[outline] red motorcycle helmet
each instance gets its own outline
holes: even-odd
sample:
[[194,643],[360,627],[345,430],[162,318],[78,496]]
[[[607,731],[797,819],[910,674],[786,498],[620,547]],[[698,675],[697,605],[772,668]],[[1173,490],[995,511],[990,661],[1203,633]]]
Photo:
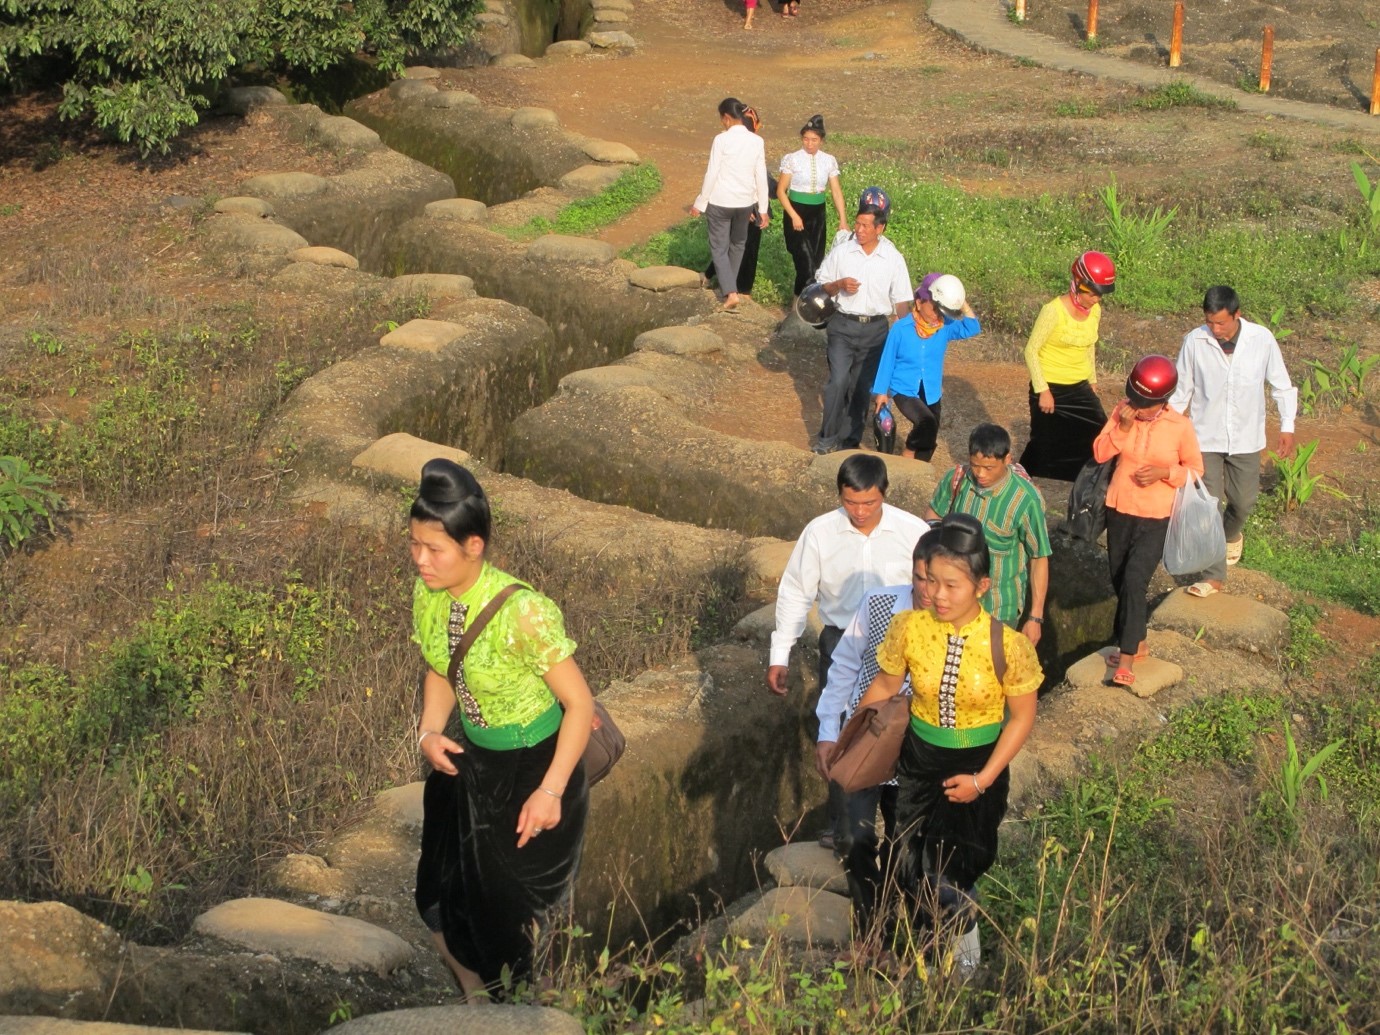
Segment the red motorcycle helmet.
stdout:
[[1075,260],[1071,267],[1071,274],[1076,284],[1087,284],[1099,297],[1115,292],[1116,269],[1112,259],[1103,253],[1095,251],[1086,251]]
[[1177,370],[1173,361],[1164,355],[1153,354],[1144,357],[1137,362],[1127,380],[1125,388],[1128,399],[1134,408],[1146,408],[1166,402],[1175,391],[1178,381]]

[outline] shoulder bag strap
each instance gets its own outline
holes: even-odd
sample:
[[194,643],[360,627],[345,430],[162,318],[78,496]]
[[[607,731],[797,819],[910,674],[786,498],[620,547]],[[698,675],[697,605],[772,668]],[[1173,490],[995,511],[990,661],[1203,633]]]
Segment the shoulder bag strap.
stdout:
[[955,467],[951,477],[950,487],[951,497],[949,507],[945,514],[950,514],[954,512],[957,500],[957,493],[965,474],[964,466],[960,464]]
[[1006,673],[1006,661],[1004,645],[1004,634],[1005,626],[993,615],[990,616],[991,624],[991,653],[994,672],[999,683],[1004,683],[1004,677]]
[[466,629],[452,654],[447,677],[452,686],[456,685],[457,676],[466,654],[479,635],[511,596],[527,586],[516,582],[506,586],[495,595]]

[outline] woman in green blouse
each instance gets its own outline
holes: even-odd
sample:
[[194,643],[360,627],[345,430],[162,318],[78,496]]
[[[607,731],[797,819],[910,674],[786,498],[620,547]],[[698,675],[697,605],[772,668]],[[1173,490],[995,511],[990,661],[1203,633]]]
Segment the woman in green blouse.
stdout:
[[[413,596],[414,637],[427,664],[417,744],[433,770],[424,793],[424,824],[416,894],[418,909],[467,998],[498,991],[505,965],[516,983],[532,972],[532,926],[566,903],[581,856],[589,791],[581,761],[593,720],[593,698],[573,655],[576,644],[566,636],[561,612],[550,599],[524,586],[505,603],[470,646],[452,686],[447,676],[452,653],[467,627],[503,588],[518,581],[484,561],[492,524],[487,496],[469,471],[450,461],[436,458],[424,465],[419,493],[410,511],[410,549],[418,574]],[[444,732],[458,701],[462,735],[454,740]]]

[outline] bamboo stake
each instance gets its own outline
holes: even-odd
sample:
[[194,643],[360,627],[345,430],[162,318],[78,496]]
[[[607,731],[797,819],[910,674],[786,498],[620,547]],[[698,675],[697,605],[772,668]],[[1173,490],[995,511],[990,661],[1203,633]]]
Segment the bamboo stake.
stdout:
[[1175,68],[1180,67],[1182,59],[1182,43],[1184,19],[1184,5],[1183,0],[1177,0],[1174,11],[1168,67]]
[[1271,72],[1273,54],[1274,30],[1272,25],[1266,25],[1264,29],[1259,87],[1260,92],[1268,93],[1270,88]]
[[1090,42],[1095,41],[1097,34],[1098,4],[1100,0],[1089,0],[1086,35],[1086,40]]
[[1371,96],[1370,111],[1370,115],[1380,115],[1380,48],[1377,48],[1376,55]]

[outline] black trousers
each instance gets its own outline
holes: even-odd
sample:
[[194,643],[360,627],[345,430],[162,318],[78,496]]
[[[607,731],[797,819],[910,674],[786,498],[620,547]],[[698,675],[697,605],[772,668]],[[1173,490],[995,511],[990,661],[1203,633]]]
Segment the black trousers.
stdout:
[[898,409],[912,424],[912,428],[906,439],[905,448],[915,454],[916,459],[927,461],[931,460],[937,445],[937,438],[941,423],[942,398],[929,405],[923,400],[923,384],[919,397],[897,395],[892,397]]
[[[875,787],[851,793],[841,791],[844,821],[841,835],[836,829],[836,844],[843,857],[856,926],[859,931],[866,932],[871,925],[885,887],[894,874],[895,846],[899,789],[895,784]],[[883,837],[877,836],[876,821],[879,807],[883,821]],[[831,783],[831,792],[839,785]]]
[[796,231],[789,217],[783,214],[783,231],[786,247],[793,260],[795,271],[794,294],[799,295],[814,279],[816,270],[825,253],[825,235],[826,203],[811,204],[792,201],[792,205],[800,216],[803,224],[803,230]]
[[1088,381],[1066,385],[1049,384],[1055,403],[1054,413],[1046,414],[1039,407],[1039,397],[1032,387],[1029,395],[1030,439],[1019,461],[1030,475],[1073,482],[1092,453],[1092,443],[1105,425],[1107,417],[1101,402]]
[[1106,511],[1107,527],[1106,534],[1110,577],[1117,595],[1117,607],[1114,628],[1114,637],[1121,652],[1129,657],[1135,654],[1140,643],[1146,637],[1148,620],[1148,589],[1150,580],[1162,559],[1169,518],[1148,518],[1125,514],[1109,507]]
[[889,329],[889,320],[882,315],[862,324],[836,313],[827,324],[827,354],[830,375],[823,392],[823,414],[819,443],[830,448],[856,448],[861,442],[871,398],[870,389],[878,368]]

